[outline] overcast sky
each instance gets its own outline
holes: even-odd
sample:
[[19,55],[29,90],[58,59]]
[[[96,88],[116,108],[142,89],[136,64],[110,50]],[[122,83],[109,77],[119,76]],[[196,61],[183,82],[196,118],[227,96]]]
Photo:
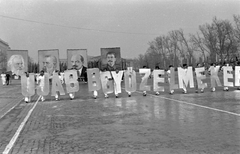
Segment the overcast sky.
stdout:
[[165,35],[170,31],[182,28],[186,34],[191,33],[196,33],[198,30],[198,26],[206,23],[210,23],[215,15],[219,19],[227,19],[233,21],[233,14],[240,15],[240,0],[0,0],[0,38],[9,44],[11,49],[28,50],[31,57],[36,61],[38,50],[53,49],[59,49],[60,53],[60,58],[66,58],[66,49],[87,49],[90,56],[96,56],[100,55],[100,48],[113,47],[121,47],[121,56],[124,58],[133,58],[141,54],[145,53],[148,47],[148,43],[158,36]]

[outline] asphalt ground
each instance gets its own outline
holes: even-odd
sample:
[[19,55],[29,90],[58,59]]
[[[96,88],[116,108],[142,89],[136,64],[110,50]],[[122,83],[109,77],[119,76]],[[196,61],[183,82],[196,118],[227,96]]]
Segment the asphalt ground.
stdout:
[[[129,98],[123,87],[122,93],[118,99],[112,94],[106,99],[100,90],[98,99],[92,99],[92,93],[87,91],[87,84],[80,84],[80,90],[77,94],[75,100],[70,100],[68,95],[61,96],[59,101],[55,101],[53,96],[48,96],[46,101],[40,102],[36,94],[31,103],[25,103],[22,99],[19,86],[20,82],[15,85],[4,88],[5,94],[1,88],[0,101],[1,107],[6,109],[0,111],[1,115],[5,115],[0,118],[0,152],[6,153],[19,154],[25,153],[30,154],[52,153],[61,154],[69,153],[84,154],[240,154],[240,93],[235,86],[228,91],[222,91],[223,87],[217,88],[215,92],[211,92],[209,87],[202,93],[195,93],[195,89],[188,89],[188,94],[182,94],[182,89],[175,90],[174,95],[169,95],[167,88],[157,96],[150,90],[145,98],[140,90],[136,90]],[[10,107],[6,100],[14,102]],[[11,93],[12,98],[4,98],[4,97]],[[151,78],[147,84],[151,85]],[[8,88],[13,91],[7,92]],[[138,75],[138,84],[140,79]]]

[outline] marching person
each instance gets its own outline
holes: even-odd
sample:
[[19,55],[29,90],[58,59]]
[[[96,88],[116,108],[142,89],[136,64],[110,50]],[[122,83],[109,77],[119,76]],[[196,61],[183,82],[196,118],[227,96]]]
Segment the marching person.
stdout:
[[6,83],[6,75],[3,71],[1,75],[2,84],[5,85]]
[[[55,73],[57,73],[59,78],[61,82],[62,85],[63,83],[63,79],[60,73],[60,71],[56,70]],[[59,99],[59,92],[57,91],[55,95],[55,100],[58,101]]]
[[[211,65],[208,70],[210,76],[211,75],[216,74],[218,72],[218,68],[217,68],[215,63],[211,63]],[[210,91],[214,92],[216,90],[215,87],[212,87],[212,90]]]
[[[160,70],[159,66],[155,66],[155,70]],[[155,94],[158,95],[160,94],[159,91],[156,91]],[[152,77],[153,75],[154,70],[152,73]],[[158,76],[161,77],[161,75]]]
[[[43,91],[44,85],[44,73],[43,69],[40,73],[39,77],[37,79],[38,83],[39,81],[39,86],[41,89],[41,91]],[[42,102],[43,101],[45,100],[44,96],[40,96]]]
[[[187,75],[187,68],[188,68],[187,64],[183,64],[182,69],[183,67],[185,75]],[[186,86],[184,82],[183,84],[183,88],[181,89],[183,89],[183,93],[186,94],[187,92]]]
[[10,83],[10,74],[8,72],[6,75],[6,85],[9,85]]
[[[143,92],[143,96],[146,96],[147,95],[147,91],[144,90]],[[143,68],[147,68],[147,66],[143,66]],[[151,76],[150,74],[149,79]]]
[[[195,92],[198,93],[198,88],[199,90],[197,79],[196,72],[194,72],[195,79],[194,77],[195,81]],[[202,67],[201,63],[198,63],[196,67],[197,68],[201,68]],[[204,88],[201,88],[200,92],[203,93],[204,92]],[[200,73],[203,75],[204,75],[204,72]],[[202,84],[202,81],[201,82]]]
[[[167,71],[167,76],[168,82],[170,85],[171,77],[171,68],[173,68],[173,65],[169,65],[169,69]],[[171,91],[170,89],[170,94],[173,94],[174,93],[174,89],[172,89]]]
[[[27,87],[26,85],[27,91],[29,91],[30,87],[30,82],[29,73],[27,72],[25,72],[25,74],[27,78]],[[31,96],[25,96],[25,99],[24,99],[26,103],[32,102],[31,101]]]

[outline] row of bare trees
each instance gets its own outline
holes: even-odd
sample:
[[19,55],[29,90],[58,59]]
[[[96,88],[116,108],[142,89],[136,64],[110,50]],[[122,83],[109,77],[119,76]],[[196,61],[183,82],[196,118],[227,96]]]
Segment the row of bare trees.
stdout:
[[239,59],[240,39],[240,15],[233,15],[233,21],[231,22],[228,20],[220,20],[214,17],[211,24],[207,23],[199,26],[199,31],[194,34],[190,34],[186,35],[182,29],[170,31],[167,35],[157,36],[153,41],[149,42],[149,47],[145,54],[140,54],[137,58],[133,59],[133,64],[135,68],[139,68],[145,66],[153,69],[156,66],[166,69],[169,65],[178,66],[183,65],[181,64],[186,63],[189,65],[194,65],[198,62],[210,63],[213,62],[218,62],[222,64],[225,62],[235,62],[238,57]]

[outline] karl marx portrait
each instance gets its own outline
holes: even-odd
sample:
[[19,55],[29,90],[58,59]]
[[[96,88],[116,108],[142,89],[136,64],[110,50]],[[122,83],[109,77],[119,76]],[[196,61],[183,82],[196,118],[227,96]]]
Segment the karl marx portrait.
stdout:
[[9,66],[13,74],[18,75],[22,75],[24,71],[24,68],[25,66],[23,57],[20,55],[13,55],[9,58],[8,63],[8,68]]

